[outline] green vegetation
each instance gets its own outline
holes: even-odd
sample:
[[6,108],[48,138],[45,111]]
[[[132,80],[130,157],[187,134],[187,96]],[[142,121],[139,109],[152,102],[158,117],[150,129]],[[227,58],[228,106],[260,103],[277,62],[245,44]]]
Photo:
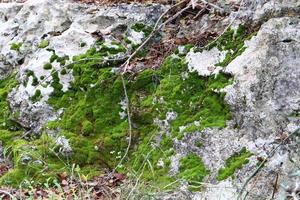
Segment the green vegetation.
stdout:
[[199,189],[200,185],[200,184],[205,176],[209,174],[209,170],[207,170],[201,158],[199,157],[195,154],[190,153],[187,156],[180,160],[180,166],[179,170],[180,172],[178,176],[184,179],[189,182],[190,186],[191,189],[195,189],[195,190]]
[[[129,152],[132,156],[132,160],[119,167],[120,172],[129,167],[137,171],[143,171],[143,178],[150,181],[154,181],[163,185],[171,182],[174,178],[167,175],[169,170],[170,158],[174,153],[172,138],[179,136],[179,127],[196,121],[200,121],[197,131],[209,127],[224,127],[226,120],[231,118],[229,107],[223,102],[224,94],[214,92],[215,89],[220,89],[231,83],[230,75],[220,73],[217,77],[200,77],[195,73],[190,73],[188,79],[182,80],[182,74],[188,70],[184,58],[173,55],[167,58],[159,70],[144,70],[133,77],[125,75],[126,86],[130,101],[132,120],[135,126],[132,133],[132,148]],[[103,47],[103,43],[99,43],[100,48],[91,48],[86,53],[73,58],[75,62],[71,67],[73,71],[74,80],[69,91],[56,95],[52,94],[49,103],[57,109],[64,107],[65,111],[60,121],[52,122],[47,126],[55,128],[59,127],[64,130],[64,134],[70,141],[72,147],[81,152],[81,156],[74,156],[76,163],[81,163],[82,167],[86,165],[85,159],[80,159],[84,154],[92,160],[99,160],[99,164],[112,169],[123,154],[127,146],[128,128],[128,120],[120,118],[121,106],[117,106],[124,98],[124,93],[120,76],[111,72],[111,67],[117,66],[116,62],[100,64],[99,60],[104,56],[111,56],[115,50],[109,50],[107,46]],[[177,118],[171,122],[171,137],[164,135],[161,141],[153,147],[154,140],[158,135],[159,129],[153,122],[155,118],[164,119],[169,111],[177,112]],[[78,136],[83,137],[82,141],[89,141],[90,145],[78,145]],[[120,152],[119,156],[111,156],[111,151]],[[96,58],[86,60],[84,58]],[[163,162],[163,166],[157,164]],[[164,99],[160,103],[159,99]],[[96,146],[99,151],[95,150]]]
[[145,37],[148,37],[152,31],[153,28],[150,26],[148,26],[142,23],[137,23],[133,25],[132,24],[131,29],[132,29],[137,32],[143,32],[145,35]]
[[[74,163],[80,167],[85,174],[93,175],[98,174],[102,168],[112,169],[116,167],[119,172],[134,172],[142,175],[142,179],[153,183],[160,188],[166,186],[177,178],[185,179],[193,188],[199,189],[199,184],[210,172],[206,168],[201,158],[194,154],[189,154],[180,160],[179,174],[172,176],[168,175],[170,168],[171,158],[175,153],[173,143],[174,139],[182,139],[184,135],[210,128],[223,128],[231,117],[229,106],[224,101],[224,93],[216,91],[232,83],[232,79],[230,75],[223,73],[209,77],[201,77],[195,72],[189,72],[184,56],[193,46],[186,45],[183,52],[178,51],[165,59],[159,70],[146,69],[136,74],[123,74],[130,103],[130,111],[133,127],[131,138],[132,142],[129,151],[130,160],[125,159],[122,165],[116,166],[127,149],[129,135],[127,113],[121,105],[125,97],[122,82],[120,75],[112,70],[123,62],[118,60],[110,61],[120,53],[126,52],[126,48],[122,44],[115,42],[108,44],[98,40],[86,53],[72,57],[73,64],[65,65],[69,57],[57,55],[54,50],[46,49],[53,53],[44,68],[51,69],[52,82],[50,83],[54,90],[48,102],[56,109],[65,109],[59,120],[49,122],[39,137],[32,141],[26,141],[22,139],[14,139],[21,133],[3,131],[0,137],[12,153],[15,168],[0,179],[0,183],[17,185],[23,178],[34,179],[41,183],[50,177],[55,178],[58,173],[69,171],[68,167]],[[243,42],[245,38],[243,29],[239,28],[237,33],[230,32],[213,44],[222,50],[230,50],[227,56],[231,58],[218,65],[225,66],[244,49]],[[246,162],[250,154],[246,149],[228,159],[224,168],[219,171],[218,180],[222,180],[231,175]],[[48,130],[59,130],[58,136],[64,136],[69,142],[73,152],[65,157],[59,154],[61,147],[56,144],[55,139],[47,135]],[[64,92],[58,76],[66,74],[68,69],[74,78],[68,91]],[[163,133],[154,121],[165,120],[168,113],[176,113],[176,117],[168,121],[170,129]],[[151,33],[151,28],[139,23],[130,27],[138,32],[143,31],[146,36]],[[27,71],[27,77],[33,76],[33,86],[39,83],[33,71]],[[58,72],[52,68],[53,62],[58,62],[64,68]],[[31,100],[35,102],[41,98],[41,91],[37,90]],[[201,141],[194,143],[199,148],[203,147]],[[27,164],[22,163],[24,159],[27,155]],[[180,126],[186,126],[185,130],[180,130]],[[169,187],[177,187],[176,183]],[[234,39],[232,43],[226,41]],[[9,119],[7,115],[2,119]]]
[[60,82],[60,79],[57,71],[56,70],[52,70],[51,74],[52,78],[52,82],[51,85],[54,89],[54,92],[50,95],[54,96],[59,97],[63,95],[63,93],[62,88],[63,90],[63,86]]
[[39,82],[38,78],[37,78],[32,70],[29,70],[26,72],[27,78],[23,84],[25,85],[23,86],[27,86],[28,81],[29,77],[32,77],[32,86],[36,86],[40,83]]
[[224,60],[216,65],[217,66],[225,67],[226,66],[231,62],[238,56],[242,54],[246,48],[244,44],[245,41],[250,39],[255,33],[251,34],[247,33],[246,27],[244,25],[240,25],[236,31],[233,31],[235,30],[229,28],[218,40],[210,44],[208,48],[210,49],[214,47],[216,47],[221,51],[227,51],[226,55]]
[[19,52],[21,47],[22,47],[22,43],[21,42],[19,43],[12,43],[10,49],[15,51]]
[[67,70],[64,68],[63,68],[60,73],[62,75],[66,75],[67,74]]
[[234,174],[234,173],[237,169],[241,169],[243,165],[248,163],[249,162],[248,158],[252,155],[245,147],[239,152],[234,153],[231,157],[230,157],[226,160],[224,168],[220,169],[218,173],[217,180],[220,181],[226,179],[232,175]]
[[52,69],[52,67],[51,63],[47,63],[42,67],[46,70],[48,70]]
[[80,47],[85,47],[87,44],[84,42],[80,42]]
[[31,98],[32,101],[35,102],[39,101],[40,100],[42,96],[41,95],[41,90],[37,89],[35,92],[35,93]]
[[10,112],[7,100],[7,97],[10,91],[17,85],[17,81],[15,77],[15,75],[11,75],[5,79],[1,80],[0,81],[0,130],[13,130],[16,128],[14,123],[11,122],[10,117]]
[[38,48],[45,48],[49,46],[49,41],[47,40],[42,40],[38,46]]

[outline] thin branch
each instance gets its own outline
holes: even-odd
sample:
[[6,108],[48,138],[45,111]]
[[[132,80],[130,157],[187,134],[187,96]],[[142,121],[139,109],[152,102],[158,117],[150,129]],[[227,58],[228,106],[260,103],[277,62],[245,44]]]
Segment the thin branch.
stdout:
[[11,199],[16,199],[13,195],[8,192],[4,191],[5,190],[0,190],[0,193],[2,193],[9,196]]
[[[174,8],[186,2],[185,0],[184,0],[174,5],[168,9],[163,13],[160,16],[156,22],[152,31],[149,35],[144,41],[143,43],[139,45],[139,46],[129,57],[126,61],[121,67],[121,68],[125,68],[124,69],[123,73],[126,73],[128,66],[130,62],[141,49],[147,44],[157,31],[159,31],[166,23],[166,22],[159,26],[159,24],[163,17],[167,14]],[[189,7],[191,4],[192,3],[189,3]],[[172,20],[167,20],[168,22]],[[172,18],[174,18],[173,16]]]
[[121,78],[124,92],[126,104],[127,116],[129,128],[129,139],[125,154],[123,156],[116,167],[115,167],[114,171],[120,166],[126,157],[129,151],[131,145],[132,135],[132,125],[130,111],[129,100],[127,91],[126,86],[126,85],[122,72],[121,74]]
[[211,6],[212,7],[220,10],[223,11],[224,9],[216,5],[205,0],[201,0],[202,2]]

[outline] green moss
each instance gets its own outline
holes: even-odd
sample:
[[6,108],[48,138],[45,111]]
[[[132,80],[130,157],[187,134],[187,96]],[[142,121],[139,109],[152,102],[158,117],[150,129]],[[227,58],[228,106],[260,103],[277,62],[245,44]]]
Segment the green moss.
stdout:
[[108,53],[113,54],[117,54],[121,52],[126,52],[126,51],[125,47],[119,44],[113,43],[109,44],[105,44],[105,43],[101,45],[101,47],[100,52],[105,54]]
[[31,98],[32,101],[35,102],[39,101],[40,100],[42,96],[41,95],[41,90],[37,89],[35,92],[35,93]]
[[132,24],[131,29],[132,29],[137,32],[143,32],[145,35],[145,37],[148,37],[152,31],[152,27],[150,26],[148,26],[142,23],[137,23],[133,25]]
[[69,56],[63,56],[61,57],[57,57],[56,61],[57,59],[57,62],[59,62],[61,66],[65,65],[67,60],[69,60]]
[[51,63],[48,63],[44,64],[43,68],[46,70],[48,70],[52,69],[52,67]]
[[[14,137],[14,134],[10,133],[6,139],[4,144],[7,149],[6,151],[10,152],[10,156],[14,164],[14,168],[12,169],[6,174],[0,178],[0,185],[7,185],[18,186],[21,182],[27,179],[37,181],[46,181],[50,177],[56,177],[56,173],[63,168],[64,164],[57,158],[51,160],[50,157],[54,158],[53,155],[48,148],[54,147],[54,141],[50,137],[43,135],[38,139],[34,141],[28,141],[20,139]],[[52,165],[53,162],[58,163],[57,168],[53,168]],[[25,157],[27,158],[26,164],[23,162]]]
[[93,125],[90,121],[86,120],[82,122],[82,127],[81,131],[83,135],[90,135],[93,131]]
[[27,78],[23,84],[25,85],[23,86],[26,86],[28,82],[28,78],[31,77],[32,77],[32,86],[36,86],[40,83],[39,82],[38,78],[37,78],[32,70],[29,70],[26,72]]
[[10,91],[16,86],[17,86],[17,81],[15,77],[15,75],[11,75],[5,79],[1,80],[0,81],[0,130],[3,129],[14,129],[16,128],[14,123],[10,120],[10,112],[7,100],[7,97]]
[[[170,157],[174,155],[173,140],[181,135],[178,127],[199,122],[199,126],[189,128],[188,132],[200,131],[208,127],[224,127],[227,120],[231,118],[229,107],[224,101],[224,94],[214,92],[215,89],[220,89],[231,83],[230,76],[222,73],[215,77],[201,77],[196,73],[189,73],[189,77],[183,81],[181,74],[189,71],[184,58],[169,56],[164,62],[161,68],[157,70],[147,69],[135,75],[125,74],[124,77],[130,104],[131,117],[133,125],[131,147],[129,151],[130,160],[125,159],[124,166],[118,166],[118,170],[125,172],[129,169],[138,173],[143,172],[143,179],[162,187],[172,182],[177,177],[171,177],[167,174],[170,169]],[[56,109],[64,108],[64,112],[60,120],[54,121],[48,124],[49,129],[60,129],[60,134],[68,138],[73,150],[73,155],[68,160],[79,165],[83,169],[87,171],[95,165],[98,170],[102,167],[113,169],[124,154],[128,144],[128,135],[129,137],[127,114],[121,107],[120,103],[125,99],[122,82],[119,75],[111,72],[112,67],[116,67],[121,63],[115,62],[101,64],[101,59],[114,57],[116,52],[102,42],[83,54],[73,57],[74,64],[69,66],[72,72],[74,79],[68,91],[63,92],[57,71],[53,70],[51,86],[55,89],[48,102]],[[191,156],[182,160],[182,165],[179,176],[194,185],[194,181],[200,181],[208,173],[199,157]],[[25,152],[29,151],[32,158],[37,154],[43,158],[44,167],[46,162],[49,169],[45,175],[49,176],[63,169],[57,158],[42,145],[45,139],[40,138],[30,143],[35,149],[34,153],[22,145],[18,148]],[[167,113],[172,111],[177,114],[177,118],[170,122],[170,135],[161,134],[158,127],[152,122],[157,118],[165,119]],[[59,62],[60,58],[54,53],[50,59],[50,63],[55,61]],[[117,156],[112,156],[111,151],[119,152]],[[52,147],[51,139],[45,143]],[[191,169],[185,166],[191,161]],[[189,177],[189,173],[195,174],[195,178]],[[126,117],[121,119],[121,115],[123,111]],[[34,165],[32,169],[36,168],[40,170],[39,166]],[[34,76],[33,72],[28,72],[29,76]],[[115,47],[121,45],[114,43]],[[15,158],[20,158],[17,153]],[[58,148],[53,146],[54,150]],[[196,162],[198,167],[194,166]]]
[[86,42],[80,42],[80,47],[85,47],[87,45]]
[[60,73],[62,75],[66,75],[67,73],[66,69],[64,68],[63,68]]
[[50,63],[52,63],[60,57],[54,53],[53,53],[50,58]]
[[191,188],[199,189],[201,183],[204,177],[208,175],[210,173],[209,170],[207,170],[201,158],[195,154],[189,153],[191,154],[189,154],[180,160],[180,165],[179,169],[180,173],[177,175],[181,178],[189,182],[190,186],[192,186]]
[[49,41],[47,40],[42,40],[38,46],[38,48],[45,48],[49,45]]
[[[163,136],[158,148],[153,147],[152,144],[158,133],[157,127],[153,123],[154,118],[158,116],[164,119],[167,112],[172,111],[176,112],[178,116],[171,124],[172,135],[176,137],[179,133],[179,127],[196,121],[200,121],[200,125],[196,130],[202,130],[208,127],[224,127],[226,120],[231,118],[229,107],[223,102],[224,94],[215,93],[213,90],[222,88],[231,83],[230,76],[221,73],[218,77],[200,77],[195,73],[191,73],[188,79],[182,80],[181,73],[187,71],[187,66],[183,58],[174,58],[171,56],[165,60],[164,64],[160,70],[146,70],[129,79],[125,74],[126,83],[132,112],[132,119],[135,126],[133,130],[132,159],[126,166],[138,171],[144,167],[143,177],[147,180],[151,181],[160,182],[161,185],[170,183],[174,178],[167,176],[170,162],[170,156],[174,154],[172,138],[167,136]],[[124,98],[124,94],[121,80],[119,76],[110,72],[110,68],[101,68],[95,60],[89,60],[72,66],[74,79],[71,89],[60,98],[53,98],[48,101],[56,108],[66,108],[61,121],[56,122],[54,127],[60,127],[69,132],[76,134],[80,134],[91,135],[93,146],[97,146],[100,150],[99,156],[103,160],[94,158],[92,159],[113,168],[117,158],[110,156],[110,151],[118,151],[123,152],[127,145],[126,137],[128,136],[128,120],[120,118],[121,106],[117,106]],[[105,52],[92,48],[84,54],[74,58],[75,61],[88,57],[97,58],[101,58]],[[164,103],[154,102],[160,98],[164,98]],[[164,163],[164,168],[156,165],[161,161]],[[83,139],[78,146],[78,152],[82,147]],[[149,162],[145,163],[145,157],[148,157]],[[111,53],[107,50],[106,56]]]
[[[220,89],[231,83],[231,79],[229,75],[220,73],[217,77],[200,77],[195,73],[190,73],[188,79],[184,80],[181,77],[181,73],[187,71],[187,67],[184,59],[170,56],[164,62],[160,70],[145,70],[138,75],[132,84],[134,91],[138,91],[131,97],[131,104],[134,108],[139,107],[140,112],[134,112],[132,117],[134,122],[141,121],[145,121],[145,113],[152,114],[147,117],[149,124],[153,123],[153,119],[158,116],[164,120],[167,112],[172,111],[177,113],[177,118],[171,122],[171,133],[172,137],[168,137],[164,136],[157,150],[153,151],[152,141],[157,135],[156,129],[146,129],[146,131],[152,130],[151,134],[147,135],[139,144],[138,148],[133,154],[136,158],[131,165],[138,169],[143,163],[147,154],[151,152],[148,159],[153,167],[147,166],[144,170],[145,177],[149,180],[156,180],[155,184],[167,185],[172,179],[172,177],[165,177],[169,170],[168,164],[163,168],[155,167],[161,158],[166,163],[170,162],[169,157],[175,152],[171,150],[172,138],[182,138],[184,134],[179,132],[179,127],[193,123],[183,132],[188,132],[200,131],[208,127],[224,127],[226,120],[231,118],[229,107],[223,102],[224,94],[214,92],[215,89]],[[207,172],[203,164],[201,167],[203,174],[196,178],[199,181]],[[190,173],[190,171],[185,172],[184,166],[181,171],[182,176]],[[194,125],[194,121],[200,121],[199,125]],[[156,99],[164,99],[160,102]]]
[[60,81],[58,73],[56,70],[53,70],[51,73],[52,78],[52,82],[51,85],[54,89],[54,90],[51,95],[51,96],[58,97],[62,96],[63,95],[63,91],[62,90],[63,86],[64,85],[60,84]]
[[22,43],[21,42],[19,43],[12,43],[10,47],[10,49],[15,51],[19,52],[21,47],[22,47]]
[[245,25],[240,25],[236,31],[233,30],[229,28],[218,40],[210,44],[208,48],[210,49],[214,47],[216,47],[221,51],[227,51],[226,55],[224,60],[217,64],[215,65],[218,66],[224,67],[227,66],[233,60],[238,56],[242,54],[246,48],[244,44],[245,41],[250,39],[255,33],[253,34],[249,34],[246,29]]
[[226,160],[224,168],[220,169],[218,173],[217,180],[220,181],[226,179],[232,175],[234,174],[234,173],[237,169],[241,169],[243,165],[248,163],[249,162],[248,158],[252,155],[245,147],[239,152],[235,153]]

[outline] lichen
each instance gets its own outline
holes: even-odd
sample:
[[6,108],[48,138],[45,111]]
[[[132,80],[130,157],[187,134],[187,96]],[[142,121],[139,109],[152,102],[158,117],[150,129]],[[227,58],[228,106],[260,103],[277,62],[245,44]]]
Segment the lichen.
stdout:
[[235,153],[226,160],[224,168],[221,168],[218,172],[217,180],[219,181],[224,180],[231,176],[235,173],[236,170],[241,169],[243,165],[248,163],[249,162],[248,158],[252,155],[252,153],[248,151],[244,146],[240,151]]
[[47,40],[42,40],[38,46],[38,48],[45,48],[49,46],[49,41]]
[[10,47],[10,49],[15,51],[19,52],[21,47],[22,47],[23,43],[21,42],[17,43],[12,43]]

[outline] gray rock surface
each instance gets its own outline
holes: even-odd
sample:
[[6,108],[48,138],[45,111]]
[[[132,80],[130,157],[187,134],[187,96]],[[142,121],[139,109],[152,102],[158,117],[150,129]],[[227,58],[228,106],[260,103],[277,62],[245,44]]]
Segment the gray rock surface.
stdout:
[[[247,184],[246,188],[248,199],[270,199],[273,193],[276,176],[280,177],[277,186],[281,192],[275,194],[275,199],[284,199],[289,196],[296,198],[299,193],[299,168],[300,163],[299,150],[299,134],[292,136],[274,152],[273,151],[285,138],[299,127],[299,117],[292,117],[299,112],[300,88],[299,76],[300,50],[300,20],[296,17],[283,17],[279,18],[272,18],[263,24],[256,36],[246,43],[247,49],[223,70],[234,76],[234,83],[224,89],[226,93],[225,99],[230,106],[234,117],[233,121],[229,121],[227,128],[221,130],[211,129],[185,136],[185,138],[177,144],[177,151],[184,152],[195,152],[202,157],[206,165],[211,170],[212,174],[206,182],[215,183],[211,188],[209,184],[204,191],[195,195],[194,199],[236,199],[243,185],[257,167],[257,157],[270,157],[264,168]],[[219,182],[215,180],[217,170],[223,166],[226,159],[235,152],[239,151],[242,147],[246,147],[254,154],[247,165],[235,173],[235,179],[229,179]],[[199,148],[192,144],[200,139],[204,146]],[[197,61],[201,66],[201,60]]]

